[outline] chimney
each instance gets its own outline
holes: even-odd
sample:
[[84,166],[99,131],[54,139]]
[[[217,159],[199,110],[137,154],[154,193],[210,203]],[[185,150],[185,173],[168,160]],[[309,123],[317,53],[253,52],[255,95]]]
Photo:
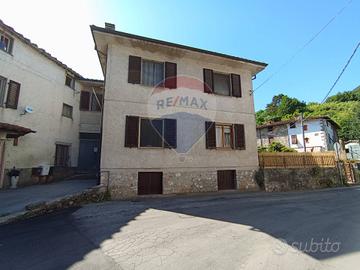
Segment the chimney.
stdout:
[[114,30],[115,32],[115,24],[105,22],[105,28],[110,30]]

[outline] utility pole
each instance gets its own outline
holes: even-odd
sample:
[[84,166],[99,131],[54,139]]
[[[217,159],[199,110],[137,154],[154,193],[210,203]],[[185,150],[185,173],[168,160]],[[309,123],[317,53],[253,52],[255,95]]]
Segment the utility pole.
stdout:
[[306,152],[306,143],[305,138],[304,125],[303,112],[301,112],[300,119],[301,123],[301,127],[302,131],[303,139],[304,152]]

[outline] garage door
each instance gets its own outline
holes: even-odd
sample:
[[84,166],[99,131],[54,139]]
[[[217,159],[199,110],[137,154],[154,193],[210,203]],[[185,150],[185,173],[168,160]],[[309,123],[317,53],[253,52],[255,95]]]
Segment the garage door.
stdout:
[[219,170],[218,172],[217,170],[218,189],[219,190],[225,190],[232,189],[236,189],[236,174],[235,170]]
[[162,172],[139,172],[138,175],[138,195],[158,194],[162,194],[163,189],[162,180],[163,176]]

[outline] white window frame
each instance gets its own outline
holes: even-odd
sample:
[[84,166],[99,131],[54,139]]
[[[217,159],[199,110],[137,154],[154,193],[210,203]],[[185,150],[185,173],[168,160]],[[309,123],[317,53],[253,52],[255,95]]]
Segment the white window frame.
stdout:
[[0,85],[1,88],[2,86],[2,90],[0,87],[0,92],[1,93],[2,92],[3,94],[2,95],[0,94],[0,102],[0,107],[5,107],[5,103],[7,91],[8,80],[7,78],[0,75],[0,80],[4,82],[2,83],[4,84]]
[[1,42],[1,38],[9,40],[8,41],[8,48],[6,49],[0,49],[0,51],[3,51],[9,54],[12,54],[14,39],[9,35],[3,32],[0,32],[0,40]]

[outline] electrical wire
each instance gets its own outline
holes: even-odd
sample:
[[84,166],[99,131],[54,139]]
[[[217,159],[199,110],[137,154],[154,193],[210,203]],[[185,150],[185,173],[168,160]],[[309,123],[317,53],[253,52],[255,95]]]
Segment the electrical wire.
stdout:
[[296,56],[300,53],[310,44],[330,25],[352,2],[352,0],[349,0],[346,5],[341,8],[327,23],[300,48],[286,61],[273,73],[267,78],[257,87],[251,92],[253,93],[259,89],[269,81],[282,70],[295,59]]

